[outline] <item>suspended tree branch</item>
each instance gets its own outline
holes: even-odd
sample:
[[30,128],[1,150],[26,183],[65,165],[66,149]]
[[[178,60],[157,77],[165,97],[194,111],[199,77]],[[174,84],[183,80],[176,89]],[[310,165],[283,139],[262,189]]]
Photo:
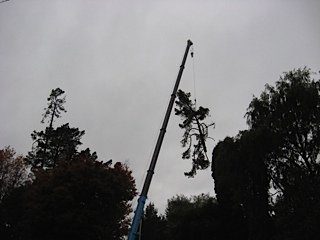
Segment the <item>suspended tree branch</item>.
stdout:
[[[185,130],[183,137],[181,141],[182,147],[186,147],[188,144],[188,148],[182,153],[182,159],[190,159],[192,155],[192,168],[189,172],[185,172],[185,175],[189,177],[193,177],[198,169],[205,169],[209,166],[210,162],[207,155],[206,139],[208,138],[208,130],[210,126],[214,127],[214,123],[208,123],[203,122],[209,114],[209,109],[201,106],[196,110],[196,104],[190,100],[191,93],[186,93],[181,90],[177,92],[178,101],[177,99],[176,102],[175,114],[180,116],[183,121],[179,126],[181,128]],[[195,140],[196,142],[194,145],[192,144]]]

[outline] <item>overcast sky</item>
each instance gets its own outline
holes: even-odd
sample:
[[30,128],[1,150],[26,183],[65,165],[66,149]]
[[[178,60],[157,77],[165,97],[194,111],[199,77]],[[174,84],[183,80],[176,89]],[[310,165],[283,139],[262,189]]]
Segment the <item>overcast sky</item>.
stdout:
[[[40,123],[47,96],[53,88],[59,87],[66,91],[66,107],[68,111],[61,120],[55,122],[55,127],[67,122],[72,126],[86,131],[82,147],[96,151],[100,159],[127,162],[133,173],[140,191],[178,71],[188,38],[194,42],[194,71],[198,104],[210,108],[212,121],[217,125],[209,133],[215,140],[208,143],[210,154],[215,144],[227,136],[235,136],[238,131],[246,128],[244,114],[253,95],[259,95],[266,83],[273,84],[283,72],[306,65],[315,71],[320,71],[320,1],[269,0],[263,1],[212,0],[174,1],[42,0],[11,0],[0,4],[0,149],[10,144],[20,154],[27,154],[32,144],[30,132],[46,127]],[[191,170],[191,163],[182,160],[180,142],[183,132],[178,126],[180,119],[172,113],[149,194],[149,199],[163,212],[168,198],[177,194],[192,195],[207,193],[214,195],[214,184],[209,169],[200,173],[193,179],[184,178],[183,172]],[[188,57],[180,88],[194,94],[193,69],[192,59]]]

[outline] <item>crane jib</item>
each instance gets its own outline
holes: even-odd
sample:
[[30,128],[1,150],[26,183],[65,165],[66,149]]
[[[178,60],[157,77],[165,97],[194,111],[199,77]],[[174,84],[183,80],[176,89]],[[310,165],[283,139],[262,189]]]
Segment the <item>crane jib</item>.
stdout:
[[128,236],[128,240],[135,240],[139,226],[143,213],[144,206],[147,198],[147,194],[150,186],[154,171],[158,157],[164,137],[170,116],[174,103],[176,95],[184,68],[190,47],[193,43],[188,39],[187,45],[181,65],[178,74],[173,91],[171,95],[170,99],[165,116],[163,122],[153,154],[151,160],[149,168],[147,174],[140,197],[139,197],[137,206],[135,211],[133,220],[132,222],[130,231]]

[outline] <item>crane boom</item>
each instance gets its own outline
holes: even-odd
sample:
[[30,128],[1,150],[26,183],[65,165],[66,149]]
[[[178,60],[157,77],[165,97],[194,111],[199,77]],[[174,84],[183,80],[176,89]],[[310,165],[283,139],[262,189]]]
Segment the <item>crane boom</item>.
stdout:
[[169,103],[167,109],[159,135],[157,141],[151,160],[147,174],[140,197],[139,197],[137,206],[135,212],[131,227],[128,238],[128,240],[135,240],[140,221],[142,217],[143,213],[144,206],[146,201],[148,192],[154,172],[154,171],[158,157],[164,137],[169,120],[170,116],[174,103],[174,102],[181,78],[185,65],[188,54],[190,48],[193,43],[188,39],[183,59],[178,74],[173,91],[171,95]]

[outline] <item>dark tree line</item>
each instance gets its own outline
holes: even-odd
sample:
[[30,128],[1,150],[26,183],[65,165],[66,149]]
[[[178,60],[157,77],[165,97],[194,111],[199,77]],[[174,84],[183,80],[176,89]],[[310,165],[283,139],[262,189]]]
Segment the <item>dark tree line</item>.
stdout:
[[163,239],[168,239],[177,240],[184,239],[188,240],[199,239],[222,239],[221,224],[220,220],[223,215],[215,198],[203,194],[201,195],[192,197],[188,197],[181,195],[176,196],[168,200],[167,206],[164,215],[159,214],[153,203],[150,203],[146,208],[142,224],[140,240]]
[[130,202],[136,194],[135,183],[130,170],[123,164],[118,162],[113,165],[111,161],[105,162],[98,160],[97,154],[89,149],[82,150],[78,149],[81,144],[81,138],[85,132],[71,126],[67,123],[54,128],[55,119],[60,118],[62,113],[66,111],[64,107],[65,100],[63,89],[53,89],[48,99],[48,105],[43,116],[42,123],[48,120],[48,125],[45,130],[35,131],[30,135],[34,142],[31,150],[25,159],[21,156],[16,157],[13,149],[9,148],[0,151],[0,238],[4,240],[9,239],[15,240],[20,239],[31,240],[44,239],[48,240],[69,239],[83,240],[92,239],[123,239],[127,233],[129,225],[129,215],[131,211]]

